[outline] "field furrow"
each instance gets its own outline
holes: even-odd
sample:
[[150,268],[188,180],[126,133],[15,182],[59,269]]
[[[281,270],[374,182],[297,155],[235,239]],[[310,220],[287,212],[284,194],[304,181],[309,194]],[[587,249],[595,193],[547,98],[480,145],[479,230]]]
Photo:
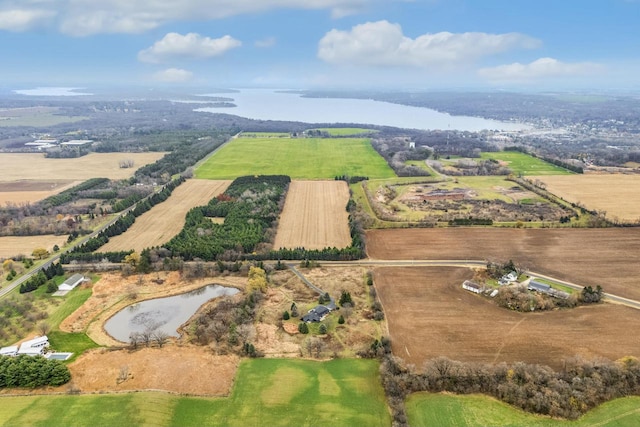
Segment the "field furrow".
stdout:
[[168,200],[155,206],[149,211],[138,217],[131,228],[121,235],[111,238],[109,242],[99,250],[103,252],[128,250],[133,249],[139,252],[145,248],[162,245],[182,230],[186,214],[190,209],[196,206],[206,205],[212,198],[224,192],[231,182],[227,181],[199,180],[193,179],[185,182],[176,188]]
[[303,247],[307,249],[322,249],[326,247],[334,247],[341,248],[349,246],[351,240],[348,225],[348,214],[345,208],[349,198],[348,185],[342,181],[293,181],[290,185],[285,204],[280,220],[274,245],[275,249]]

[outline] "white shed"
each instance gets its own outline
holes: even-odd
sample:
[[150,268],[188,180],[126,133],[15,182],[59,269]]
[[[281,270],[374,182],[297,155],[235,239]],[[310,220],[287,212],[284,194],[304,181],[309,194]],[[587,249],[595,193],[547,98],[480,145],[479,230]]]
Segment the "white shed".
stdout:
[[73,289],[85,280],[84,276],[80,274],[74,274],[74,275],[70,277],[64,282],[58,286],[58,290],[61,291],[69,291]]
[[18,352],[18,346],[7,346],[9,347],[4,347],[0,348],[0,356],[16,356]]
[[46,335],[45,336],[37,337],[31,340],[25,341],[21,344],[20,348],[28,348],[26,347],[35,348],[43,348],[49,345],[48,338]]

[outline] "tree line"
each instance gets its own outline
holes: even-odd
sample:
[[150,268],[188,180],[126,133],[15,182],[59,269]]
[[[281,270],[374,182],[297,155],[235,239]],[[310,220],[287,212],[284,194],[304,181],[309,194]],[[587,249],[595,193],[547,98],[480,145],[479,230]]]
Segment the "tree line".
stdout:
[[56,360],[50,360],[40,356],[20,355],[16,357],[0,356],[0,388],[16,387],[33,388],[44,386],[59,386],[68,382],[71,378],[69,370],[63,362]]
[[626,396],[640,394],[640,361],[633,357],[626,357],[614,362],[606,360],[586,360],[578,357],[567,359],[561,371],[555,371],[547,366],[518,362],[511,364],[503,363],[495,364],[467,363],[440,357],[426,361],[420,373],[414,368],[406,366],[401,360],[393,356],[387,348],[381,348],[377,353],[383,353],[381,366],[382,382],[392,408],[395,425],[408,425],[404,411],[404,401],[409,394],[417,392],[429,392],[434,393],[447,392],[460,394],[483,393],[529,412],[569,419],[576,419],[591,409],[609,400]]

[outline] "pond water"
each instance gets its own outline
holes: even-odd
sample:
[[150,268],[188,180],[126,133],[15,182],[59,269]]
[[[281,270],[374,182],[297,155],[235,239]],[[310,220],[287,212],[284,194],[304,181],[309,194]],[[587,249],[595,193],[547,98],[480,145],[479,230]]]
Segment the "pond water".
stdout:
[[476,117],[456,116],[426,108],[402,105],[366,99],[305,98],[297,94],[264,89],[242,89],[238,93],[210,94],[206,96],[222,96],[233,98],[237,107],[221,108],[199,108],[194,111],[231,114],[252,119],[265,120],[299,121],[309,123],[355,123],[418,129],[431,129],[471,131],[479,131],[484,129],[505,130],[515,130],[530,129],[528,125],[520,123],[510,123]]
[[179,337],[177,329],[184,323],[206,302],[214,298],[233,295],[240,291],[236,289],[213,284],[202,288],[182,294],[169,297],[152,299],[128,306],[123,309],[110,318],[105,324],[105,329],[109,335],[122,342],[128,342],[131,333],[141,333],[148,328],[162,331],[170,336]]

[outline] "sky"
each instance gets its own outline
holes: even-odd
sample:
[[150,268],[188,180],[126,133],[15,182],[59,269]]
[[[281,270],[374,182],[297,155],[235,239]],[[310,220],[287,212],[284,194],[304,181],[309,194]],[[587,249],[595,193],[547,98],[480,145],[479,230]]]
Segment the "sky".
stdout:
[[92,85],[234,87],[369,89],[446,89],[595,90],[640,90],[640,0],[0,0],[0,86],[22,88],[41,86],[88,87]]

